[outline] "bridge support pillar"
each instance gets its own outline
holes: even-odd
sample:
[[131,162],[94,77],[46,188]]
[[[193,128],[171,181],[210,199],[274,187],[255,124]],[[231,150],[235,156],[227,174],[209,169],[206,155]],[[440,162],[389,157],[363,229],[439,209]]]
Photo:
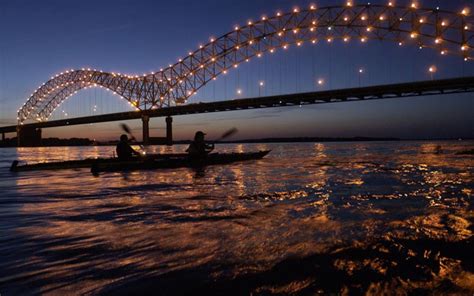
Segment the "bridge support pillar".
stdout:
[[173,118],[171,116],[167,116],[169,117],[166,117],[166,143],[168,146],[172,146],[173,144],[172,127]]
[[40,128],[35,128],[18,126],[17,131],[18,147],[34,147],[39,146],[41,145],[42,131]]
[[143,115],[142,118],[142,122],[143,134],[142,141],[144,145],[148,145],[149,143],[149,119],[150,119],[148,115]]
[[5,134],[6,133],[2,132],[2,142],[5,142]]

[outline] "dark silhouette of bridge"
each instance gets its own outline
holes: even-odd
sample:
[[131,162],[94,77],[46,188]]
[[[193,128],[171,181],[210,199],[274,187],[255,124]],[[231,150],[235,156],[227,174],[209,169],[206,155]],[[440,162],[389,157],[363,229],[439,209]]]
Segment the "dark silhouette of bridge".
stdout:
[[203,103],[197,103],[149,110],[125,112],[49,121],[13,126],[0,127],[3,138],[5,133],[18,132],[20,145],[37,145],[41,135],[41,129],[46,128],[126,120],[141,119],[143,123],[143,141],[146,145],[149,140],[149,119],[153,117],[165,117],[167,126],[166,143],[172,145],[172,116],[253,109],[292,106],[300,106],[314,104],[335,103],[412,97],[451,94],[474,92],[474,77],[461,78],[386,85],[323,91],[241,99]]
[[[468,78],[370,87],[365,88],[253,98],[202,104],[185,104],[197,91],[220,76],[255,58],[294,46],[300,46],[305,43],[332,42],[337,39],[346,42],[355,39],[363,43],[372,39],[394,42],[400,45],[410,44],[423,48],[432,48],[444,55],[450,54],[459,55],[466,61],[473,60],[474,39],[473,20],[467,9],[457,12],[446,11],[438,8],[419,8],[415,2],[409,7],[396,6],[392,1],[385,5],[367,4],[354,6],[350,0],[346,4],[319,8],[313,5],[305,9],[296,9],[287,13],[278,13],[272,17],[263,17],[258,21],[249,21],[245,26],[237,26],[231,31],[218,38],[211,38],[208,43],[189,53],[183,58],[156,72],[135,76],[118,73],[110,73],[92,69],[69,70],[54,76],[34,91],[18,112],[18,126],[0,128],[3,138],[5,132],[18,131],[19,145],[34,145],[41,136],[41,128],[59,126],[141,118],[143,122],[143,139],[146,144],[149,138],[148,126],[150,117],[166,116],[167,120],[167,142],[172,143],[172,116],[177,115],[302,104],[310,104],[410,96],[428,95],[432,92],[438,94],[449,92],[463,92],[472,91],[472,78]],[[82,89],[100,87],[109,90],[125,99],[137,111],[52,121],[48,121],[52,113],[66,100]]]

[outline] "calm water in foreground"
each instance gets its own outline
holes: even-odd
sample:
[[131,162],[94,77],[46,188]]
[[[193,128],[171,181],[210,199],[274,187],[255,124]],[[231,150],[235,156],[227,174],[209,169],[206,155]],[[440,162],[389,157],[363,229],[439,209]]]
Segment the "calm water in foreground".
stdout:
[[[10,173],[7,169],[13,159],[31,162],[111,156],[113,147],[80,147],[0,149],[0,292],[1,296],[24,294],[128,294],[131,290],[137,293],[174,294],[220,293],[225,294],[329,294],[429,293],[474,295],[473,218],[474,156],[456,156],[456,152],[474,148],[474,142],[457,142],[337,143],[218,145],[218,151],[250,151],[260,149],[273,149],[272,153],[263,160],[208,168],[199,172],[187,169],[105,174],[94,178],[87,169],[60,171]],[[170,148],[152,147],[151,151],[182,152],[184,146]],[[441,145],[442,153],[435,153],[437,145]]]

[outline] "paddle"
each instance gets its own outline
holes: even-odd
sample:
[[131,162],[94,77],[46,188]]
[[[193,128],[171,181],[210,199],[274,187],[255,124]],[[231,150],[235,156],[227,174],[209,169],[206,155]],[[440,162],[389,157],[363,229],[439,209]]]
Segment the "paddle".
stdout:
[[220,141],[233,135],[237,133],[238,131],[238,129],[234,127],[227,131],[223,134],[222,135],[221,137],[213,141],[215,142]]
[[[123,123],[120,125],[123,131],[124,131],[130,136],[130,140],[136,142],[138,142],[137,141],[128,125],[127,125]],[[144,150],[142,151],[146,152],[146,150],[144,146],[140,144],[138,144],[141,150]]]
[[[238,132],[238,129],[234,127],[224,133],[218,138],[213,141],[212,142],[212,149],[206,152],[209,153],[214,149],[214,147],[215,142],[217,142],[229,137],[233,135]],[[189,151],[187,150],[186,150],[187,152]]]

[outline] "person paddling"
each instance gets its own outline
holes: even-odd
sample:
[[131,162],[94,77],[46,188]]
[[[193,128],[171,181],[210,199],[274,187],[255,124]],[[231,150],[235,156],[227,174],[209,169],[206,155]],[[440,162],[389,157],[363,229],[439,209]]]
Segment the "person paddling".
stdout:
[[117,155],[120,160],[129,160],[133,159],[134,156],[140,156],[140,153],[136,151],[132,148],[128,142],[128,138],[127,135],[123,134],[120,138],[120,142],[118,143],[116,147],[116,151]]
[[206,134],[201,131],[196,131],[194,139],[189,146],[186,151],[190,157],[196,159],[200,159],[205,158],[213,149],[214,151],[214,144],[209,144],[205,142],[205,136]]

